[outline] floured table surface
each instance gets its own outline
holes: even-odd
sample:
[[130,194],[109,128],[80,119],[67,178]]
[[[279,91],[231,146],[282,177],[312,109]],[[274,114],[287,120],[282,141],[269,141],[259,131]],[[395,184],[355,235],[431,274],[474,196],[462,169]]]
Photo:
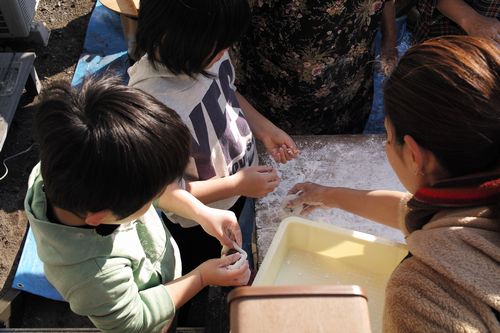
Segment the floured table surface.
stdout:
[[[301,152],[296,159],[286,164],[277,164],[269,156],[262,145],[258,146],[260,165],[271,165],[277,168],[281,181],[276,190],[263,198],[256,200],[256,215],[258,262],[262,262],[281,220],[289,216],[280,206],[288,191],[295,183],[308,181],[330,186],[347,187],[359,189],[381,189],[404,190],[390,166],[386,158],[384,146],[385,135],[329,135],[325,136],[292,136]],[[344,228],[363,232],[387,239],[404,243],[403,235],[399,230],[385,226],[337,209],[317,209],[305,218],[325,222]]]

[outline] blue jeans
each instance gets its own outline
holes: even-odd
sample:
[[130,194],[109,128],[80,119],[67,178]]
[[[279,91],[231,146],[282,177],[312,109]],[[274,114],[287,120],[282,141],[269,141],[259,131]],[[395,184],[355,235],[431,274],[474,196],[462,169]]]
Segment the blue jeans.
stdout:
[[254,199],[250,198],[246,198],[245,202],[238,219],[238,222],[240,226],[243,238],[242,249],[247,252],[250,269],[254,269],[254,254],[252,248],[252,244],[255,238],[255,204]]

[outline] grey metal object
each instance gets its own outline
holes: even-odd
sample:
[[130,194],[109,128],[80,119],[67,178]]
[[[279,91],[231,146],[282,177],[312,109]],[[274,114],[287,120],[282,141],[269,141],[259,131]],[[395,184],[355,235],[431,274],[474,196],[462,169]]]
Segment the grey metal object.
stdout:
[[30,42],[42,45],[47,47],[48,43],[50,35],[50,31],[44,22],[38,21],[33,21],[30,30],[29,35],[27,38],[27,42],[30,43]]
[[23,93],[25,88],[29,94],[34,95],[38,94],[41,87],[36,71],[34,67],[35,53],[29,52],[25,53],[0,53],[0,151],[2,150],[10,124],[17,109],[20,98]]
[[27,37],[30,31],[30,27],[34,17],[39,0],[2,0],[0,3],[0,38],[12,38]]

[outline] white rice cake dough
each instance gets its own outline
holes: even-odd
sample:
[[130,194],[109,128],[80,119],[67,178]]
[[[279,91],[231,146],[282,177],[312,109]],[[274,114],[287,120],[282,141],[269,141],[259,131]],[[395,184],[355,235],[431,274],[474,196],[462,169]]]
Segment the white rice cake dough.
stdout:
[[[226,268],[230,270],[234,270],[238,269],[244,264],[247,259],[248,256],[246,252],[240,247],[239,247],[237,243],[233,241],[233,249],[237,251],[241,256],[236,262],[232,264],[227,266]],[[224,246],[222,250],[222,256],[225,256],[232,249],[228,248],[230,247]]]

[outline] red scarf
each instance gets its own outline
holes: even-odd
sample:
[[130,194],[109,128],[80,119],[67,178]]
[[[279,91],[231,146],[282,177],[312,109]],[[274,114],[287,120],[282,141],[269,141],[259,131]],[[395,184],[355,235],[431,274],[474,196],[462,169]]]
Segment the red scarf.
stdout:
[[471,175],[463,177],[448,179],[439,182],[431,187],[419,189],[408,203],[409,212],[406,218],[406,226],[410,232],[416,230],[420,229],[440,210],[444,208],[462,208],[479,206],[484,205],[500,205],[500,169],[492,172]]

